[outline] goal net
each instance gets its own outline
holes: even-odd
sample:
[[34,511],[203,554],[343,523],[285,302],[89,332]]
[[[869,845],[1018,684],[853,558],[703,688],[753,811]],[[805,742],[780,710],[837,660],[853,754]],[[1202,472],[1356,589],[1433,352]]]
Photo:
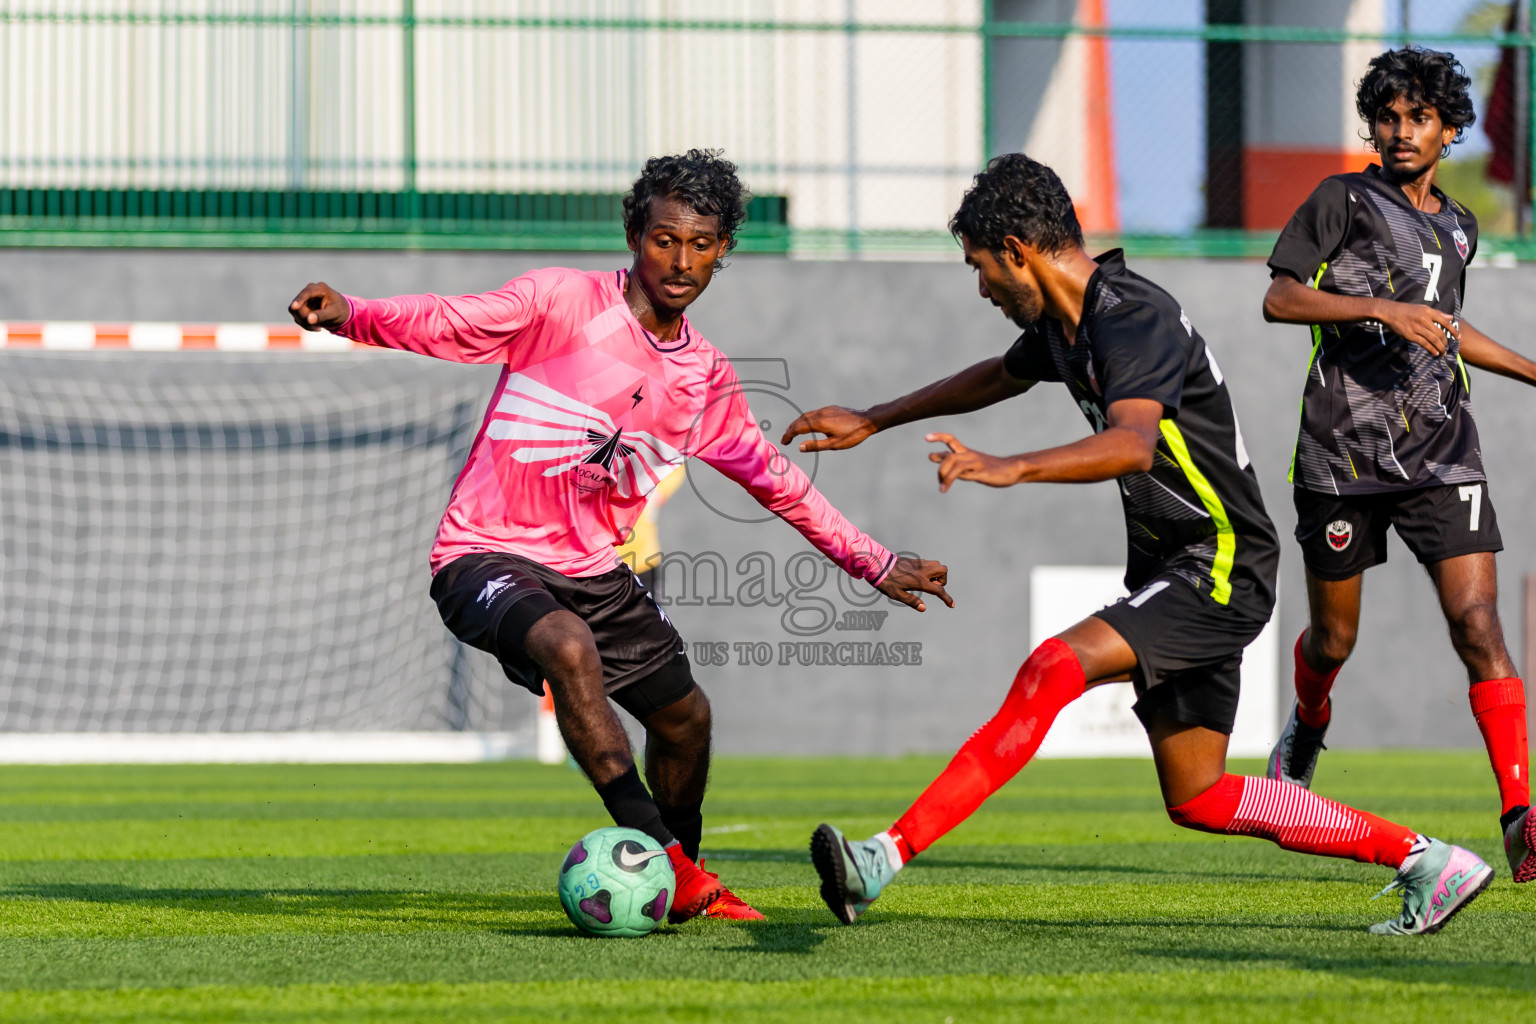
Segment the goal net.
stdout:
[[489,387],[485,368],[454,366],[391,353],[64,352],[0,350],[0,749],[29,737],[213,735],[236,741],[254,734],[315,735],[486,733],[531,735],[534,704],[512,693],[489,659],[452,641],[429,600],[426,556],[447,495],[482,416]]

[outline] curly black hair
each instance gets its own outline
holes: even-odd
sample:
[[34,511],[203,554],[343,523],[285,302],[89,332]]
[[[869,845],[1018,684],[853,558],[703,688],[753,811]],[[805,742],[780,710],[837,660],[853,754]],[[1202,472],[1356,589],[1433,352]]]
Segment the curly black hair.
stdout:
[[[680,155],[653,157],[648,160],[623,201],[623,218],[626,235],[639,235],[645,232],[651,199],[658,197],[676,196],[701,215],[719,217],[720,235],[728,238],[727,253],[735,248],[737,231],[744,220],[751,194],[738,177],[736,165],[720,156],[721,151],[695,148]],[[715,270],[724,266],[724,260],[716,260]]]
[[949,224],[951,232],[995,253],[1002,251],[1004,237],[1011,235],[1045,253],[1059,253],[1084,244],[1082,232],[1069,194],[1053,170],[1021,153],[1010,153],[993,158],[982,172],[976,175]]
[[[1356,111],[1367,126],[1361,136],[1368,142],[1372,140],[1371,129],[1380,110],[1389,106],[1400,96],[1412,103],[1435,108],[1444,125],[1457,129],[1452,144],[1462,142],[1466,128],[1472,126],[1476,119],[1471,93],[1471,80],[1453,54],[1415,46],[1384,52],[1371,60],[1368,71],[1357,86]],[[1442,157],[1449,154],[1450,146],[1442,148]]]

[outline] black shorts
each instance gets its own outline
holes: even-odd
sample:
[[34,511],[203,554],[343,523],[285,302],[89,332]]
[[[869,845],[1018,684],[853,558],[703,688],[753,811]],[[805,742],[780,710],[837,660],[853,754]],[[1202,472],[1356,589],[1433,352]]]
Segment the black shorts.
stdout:
[[1249,593],[1246,581],[1233,581],[1233,600],[1221,606],[1173,572],[1154,577],[1132,595],[1094,614],[1123,637],[1138,659],[1131,678],[1138,698],[1133,710],[1148,729],[1158,713],[1178,722],[1209,728],[1230,735],[1238,708],[1241,654],[1268,622],[1256,613],[1266,604]]
[[529,629],[546,614],[565,608],[580,617],[591,631],[602,662],[605,693],[638,717],[678,700],[694,688],[683,639],[633,571],[626,565],[594,577],[569,577],[527,559],[509,553],[491,552],[462,556],[441,569],[432,579],[431,594],[447,627],[460,641],[496,656],[508,678],[536,694],[543,694],[543,672],[526,654],[523,643]]
[[1432,564],[1465,554],[1500,551],[1503,547],[1494,508],[1483,482],[1362,495],[1336,496],[1295,487],[1293,494],[1298,516],[1296,536],[1301,545],[1305,567],[1316,578],[1333,581],[1349,579],[1387,560],[1387,529],[1390,524],[1421,564]]

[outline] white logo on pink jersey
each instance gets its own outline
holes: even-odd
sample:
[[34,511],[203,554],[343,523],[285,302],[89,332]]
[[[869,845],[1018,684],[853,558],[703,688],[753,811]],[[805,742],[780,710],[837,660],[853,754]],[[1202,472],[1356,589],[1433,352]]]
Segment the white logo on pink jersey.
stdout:
[[524,442],[511,450],[511,457],[525,464],[550,463],[541,471],[545,478],[574,472],[574,484],[584,493],[597,493],[611,486],[620,497],[646,494],[684,459],[681,453],[652,434],[641,430],[621,430],[605,412],[557,391],[519,372],[509,376],[505,392],[493,411],[486,435],[493,440]]

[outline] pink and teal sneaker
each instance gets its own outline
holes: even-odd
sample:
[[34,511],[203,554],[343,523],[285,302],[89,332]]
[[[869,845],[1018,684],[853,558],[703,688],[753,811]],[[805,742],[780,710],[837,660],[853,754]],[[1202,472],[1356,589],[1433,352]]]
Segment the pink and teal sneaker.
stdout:
[[1437,840],[1429,840],[1428,846],[1410,860],[1378,897],[1401,889],[1404,908],[1398,918],[1370,926],[1370,933],[1382,935],[1415,935],[1435,933],[1488,886],[1494,877],[1493,869],[1472,852]]

